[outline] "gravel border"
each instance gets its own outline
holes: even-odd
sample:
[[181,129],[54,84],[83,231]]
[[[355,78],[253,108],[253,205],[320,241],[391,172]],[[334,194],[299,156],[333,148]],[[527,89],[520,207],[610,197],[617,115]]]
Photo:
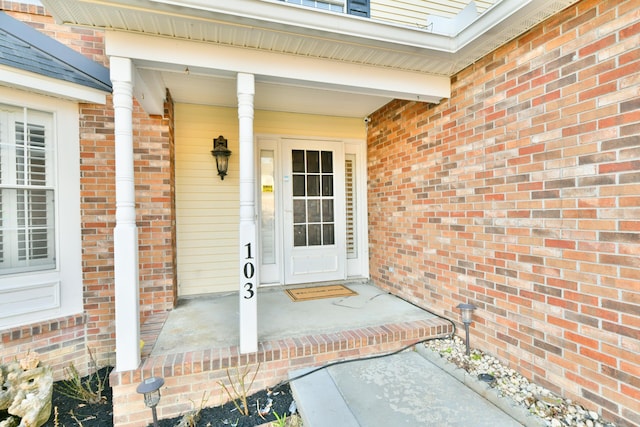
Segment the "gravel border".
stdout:
[[[447,338],[430,341],[415,347],[418,353],[447,373],[482,396],[526,427],[563,427],[567,426],[586,427],[615,427],[615,424],[603,420],[597,412],[588,410],[570,400],[555,395],[545,388],[530,382],[516,371],[505,366],[496,358],[476,349],[470,350],[470,356],[466,356],[466,347],[461,338],[456,336],[452,339]],[[494,379],[488,382],[478,379],[479,374],[491,374]]]

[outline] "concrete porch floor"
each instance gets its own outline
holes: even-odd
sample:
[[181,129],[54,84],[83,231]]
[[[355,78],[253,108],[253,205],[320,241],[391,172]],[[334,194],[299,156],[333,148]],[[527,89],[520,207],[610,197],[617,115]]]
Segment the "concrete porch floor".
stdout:
[[[261,288],[258,293],[258,342],[266,342],[281,339],[334,333],[342,331],[396,323],[438,319],[436,316],[396,297],[368,283],[348,283],[347,287],[356,292],[354,296],[295,302],[290,299],[283,286]],[[224,294],[182,299],[176,308],[170,312],[150,353],[153,356],[212,348],[228,347],[238,345],[239,338],[239,302],[237,293]]]
[[390,294],[366,282],[350,283],[346,286],[357,292],[357,296],[297,302],[293,302],[281,287],[261,288],[258,294],[258,352],[242,355],[239,350],[239,302],[237,293],[185,299],[171,312],[158,314],[147,319],[141,329],[141,337],[144,342],[141,364],[136,370],[113,372],[110,377],[114,406],[114,425],[118,427],[132,427],[145,426],[151,421],[149,412],[135,390],[143,378],[160,375],[165,381],[162,391],[162,399],[157,409],[160,418],[172,418],[193,409],[194,402],[202,401],[203,395],[208,396],[207,406],[217,405],[227,400],[221,392],[220,380],[226,383],[229,371],[242,366],[258,372],[252,391],[270,387],[287,378],[291,371],[325,365],[331,362],[389,353],[432,337],[445,337],[455,330],[451,323]]

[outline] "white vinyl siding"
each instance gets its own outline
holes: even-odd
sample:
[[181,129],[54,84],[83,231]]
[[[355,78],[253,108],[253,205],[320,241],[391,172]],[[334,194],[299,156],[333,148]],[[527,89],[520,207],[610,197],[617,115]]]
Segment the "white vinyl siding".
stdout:
[[[427,28],[429,15],[433,15],[448,18],[453,18],[465,7],[469,4],[469,0],[433,0],[429,1],[417,0],[380,0],[371,2],[371,19],[381,20],[414,27],[422,27]],[[478,0],[475,2],[479,14],[483,13],[486,9],[492,6],[497,0]]]
[[0,330],[82,313],[82,278],[81,245],[79,128],[78,103],[4,87],[0,87],[0,157]]
[[[239,285],[238,269],[239,261],[239,168],[237,108],[230,108],[183,104],[176,104],[176,206],[178,279],[180,296],[184,296],[237,290]],[[275,135],[314,136],[321,135],[328,138],[353,139],[364,141],[366,136],[362,119],[320,116],[255,110],[254,135]],[[227,139],[232,154],[229,160],[229,173],[222,182],[215,172],[215,160],[211,155],[212,139],[221,134]],[[260,159],[256,152],[256,163]]]

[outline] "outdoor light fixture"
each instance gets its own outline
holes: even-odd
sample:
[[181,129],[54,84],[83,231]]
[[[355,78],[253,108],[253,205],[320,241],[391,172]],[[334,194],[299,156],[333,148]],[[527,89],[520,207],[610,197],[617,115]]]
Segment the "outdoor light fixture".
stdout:
[[215,157],[218,174],[221,178],[222,181],[224,178],[227,174],[228,168],[228,161],[230,156],[232,152],[227,147],[227,140],[221,134],[219,137],[213,139],[213,149],[210,154]]
[[151,408],[153,417],[153,423],[154,427],[158,427],[157,420],[157,416],[156,407],[159,402],[161,397],[160,393],[160,389],[164,383],[164,379],[160,377],[149,377],[151,378],[144,379],[142,383],[139,384],[136,391],[139,393],[144,395],[144,402],[147,407]]
[[469,356],[470,354],[469,331],[469,327],[472,322],[473,312],[476,308],[474,305],[470,304],[461,303],[456,307],[461,310],[462,321],[465,327],[466,339],[465,343],[466,345],[466,355]]

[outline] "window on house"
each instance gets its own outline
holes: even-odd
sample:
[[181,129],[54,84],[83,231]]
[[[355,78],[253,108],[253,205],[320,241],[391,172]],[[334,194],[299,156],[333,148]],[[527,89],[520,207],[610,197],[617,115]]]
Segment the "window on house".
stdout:
[[54,200],[55,202],[54,165],[52,153],[52,114],[24,108],[18,108],[0,104],[0,275],[56,268]]
[[0,330],[82,313],[83,299],[80,192],[80,171],[79,110],[77,102],[22,91],[0,86],[0,192]]
[[326,1],[318,0],[281,0],[288,3],[295,4],[336,12],[344,13],[345,1],[341,0],[324,0]]

